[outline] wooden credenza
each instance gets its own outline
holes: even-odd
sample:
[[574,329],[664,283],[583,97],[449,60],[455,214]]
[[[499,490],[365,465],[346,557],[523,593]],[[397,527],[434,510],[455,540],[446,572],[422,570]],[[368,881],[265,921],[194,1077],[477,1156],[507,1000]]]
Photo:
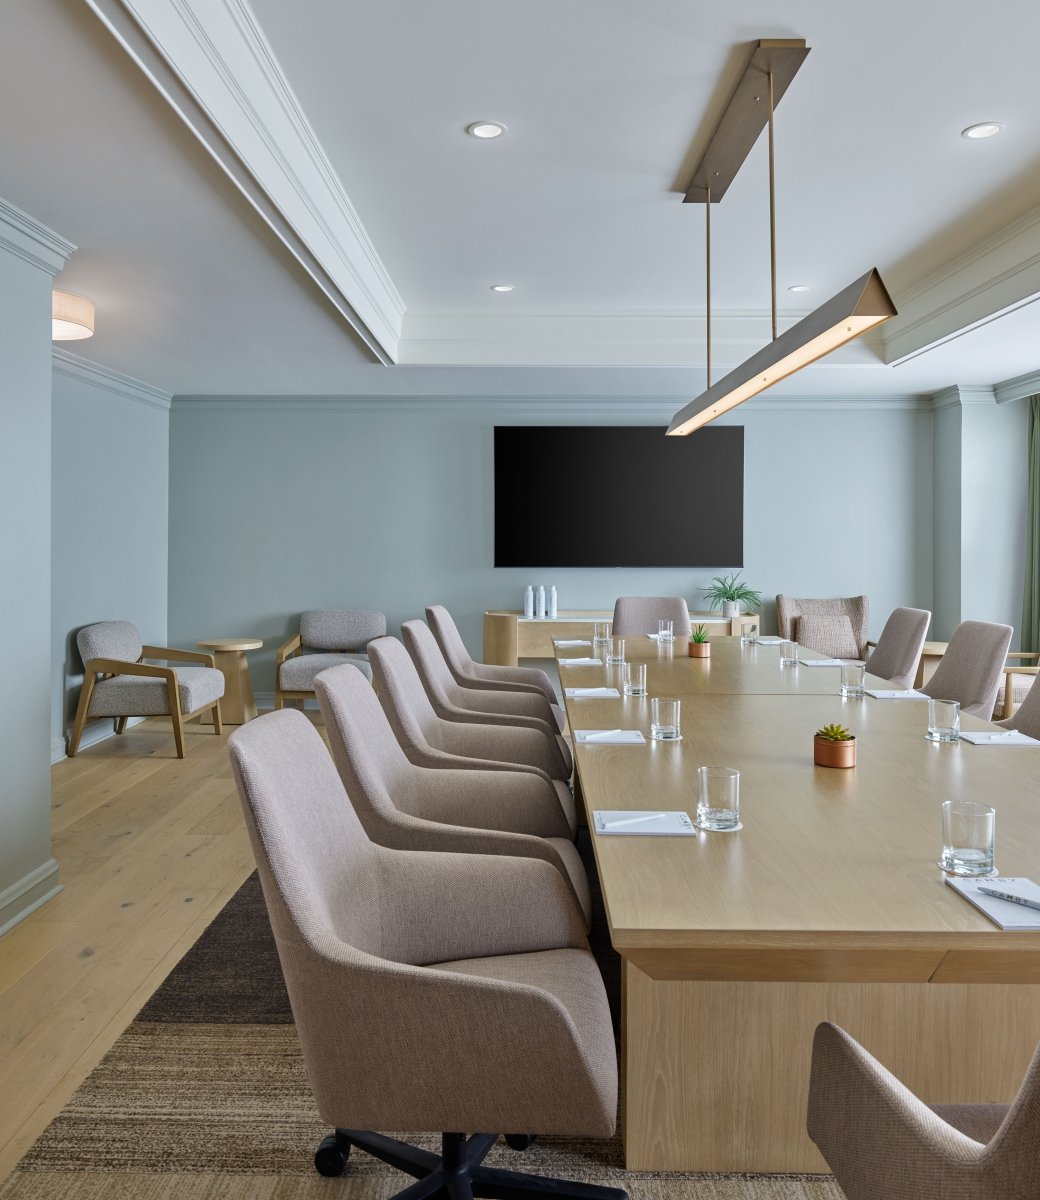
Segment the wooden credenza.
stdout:
[[[489,610],[484,613],[483,638],[483,663],[514,666],[523,658],[550,659],[554,657],[553,639],[591,639],[593,622],[612,621],[612,610],[562,610],[555,619],[525,618],[520,610]],[[691,613],[691,623],[707,625],[714,636],[739,635],[745,626],[760,623],[760,616],[744,614],[734,618],[723,617],[718,613],[697,613]],[[688,631],[675,630],[676,636],[685,636]]]

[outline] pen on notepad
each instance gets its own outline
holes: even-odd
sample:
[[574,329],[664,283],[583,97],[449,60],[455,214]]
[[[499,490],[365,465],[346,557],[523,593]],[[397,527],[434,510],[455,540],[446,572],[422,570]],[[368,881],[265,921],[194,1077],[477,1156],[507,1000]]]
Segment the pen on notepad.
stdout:
[[669,814],[661,812],[626,818],[610,822],[604,820],[603,829],[611,829],[638,823],[666,818]]
[[1024,897],[1020,895],[980,884],[977,890],[987,895],[1034,909],[1040,910],[1040,902]]

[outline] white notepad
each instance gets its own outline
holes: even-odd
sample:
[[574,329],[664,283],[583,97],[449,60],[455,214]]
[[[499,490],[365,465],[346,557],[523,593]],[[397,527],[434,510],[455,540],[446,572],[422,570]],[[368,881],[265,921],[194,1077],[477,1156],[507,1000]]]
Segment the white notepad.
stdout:
[[588,646],[592,644],[590,640],[584,639],[554,639],[554,645],[558,647],[565,647]]
[[960,732],[961,739],[974,745],[1017,746],[1040,746],[1040,742],[1016,730],[998,732],[980,731]]
[[1040,888],[1027,877],[1012,877],[990,876],[978,879],[971,879],[946,876],[946,883],[966,899],[1003,930],[1040,930],[1040,910],[1034,909],[979,892],[979,886],[1003,887],[1040,902]]
[[779,645],[784,639],[777,636],[759,636],[757,639],[757,644],[762,645]]
[[572,658],[559,658],[559,665],[575,666],[584,665],[590,666],[595,665],[602,665],[602,660],[597,657],[576,657]]
[[571,698],[621,698],[618,689],[611,687],[574,687],[565,689],[566,697]]
[[617,729],[611,730],[591,730],[576,730],[574,734],[575,739],[579,744],[600,745],[637,745],[646,743],[642,731]]
[[866,694],[872,697],[880,699],[913,699],[926,700],[931,698],[923,693],[913,689],[895,690],[886,690],[866,689]]
[[615,835],[693,836],[698,832],[688,814],[680,811],[655,812],[595,810],[593,815],[596,834]]
[[821,658],[819,659],[799,659],[799,663],[804,666],[811,667],[839,667],[843,665],[842,660],[831,658]]

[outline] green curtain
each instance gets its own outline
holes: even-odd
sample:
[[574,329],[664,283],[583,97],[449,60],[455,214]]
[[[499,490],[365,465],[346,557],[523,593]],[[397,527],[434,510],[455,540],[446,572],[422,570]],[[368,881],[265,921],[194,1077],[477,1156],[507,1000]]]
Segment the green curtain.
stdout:
[[1028,496],[1024,594],[1020,644],[1020,649],[1034,652],[1040,650],[1040,395],[1030,396],[1030,411],[1028,449]]

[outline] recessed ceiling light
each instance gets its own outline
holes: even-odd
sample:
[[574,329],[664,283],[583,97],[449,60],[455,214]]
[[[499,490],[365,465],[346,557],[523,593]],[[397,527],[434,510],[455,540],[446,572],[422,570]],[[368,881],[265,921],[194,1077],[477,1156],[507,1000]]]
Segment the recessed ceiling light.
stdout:
[[469,124],[466,128],[466,132],[475,138],[488,139],[499,137],[506,131],[506,126],[500,122],[490,121],[479,121]]
[[497,284],[491,286],[490,290],[496,293],[512,293],[515,289],[515,285],[507,284]]
[[997,122],[984,122],[972,125],[962,130],[961,136],[973,140],[986,139],[994,136],[1003,131],[1005,127],[1003,123]]
[[797,284],[793,285],[790,285],[787,290],[793,293],[804,293],[812,290],[812,285],[804,284]]

